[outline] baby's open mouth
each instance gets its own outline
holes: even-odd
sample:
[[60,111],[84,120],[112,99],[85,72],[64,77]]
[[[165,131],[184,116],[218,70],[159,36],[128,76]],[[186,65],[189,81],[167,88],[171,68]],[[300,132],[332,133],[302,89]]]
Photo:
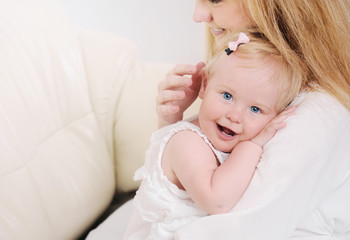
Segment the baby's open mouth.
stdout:
[[235,135],[236,133],[229,129],[220,125],[218,125],[219,130],[224,134],[227,136],[231,137]]

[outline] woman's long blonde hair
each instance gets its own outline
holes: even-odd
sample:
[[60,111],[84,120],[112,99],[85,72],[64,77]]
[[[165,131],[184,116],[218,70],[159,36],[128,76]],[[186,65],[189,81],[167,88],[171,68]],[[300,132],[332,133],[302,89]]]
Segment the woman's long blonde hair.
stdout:
[[[310,91],[314,91],[320,88],[337,98],[346,108],[350,110],[350,10],[350,1],[346,0],[242,0],[242,7],[256,24],[260,30],[281,53],[293,67],[295,71],[298,71],[303,77],[302,90]],[[214,43],[211,36],[208,44],[209,56],[214,48]]]

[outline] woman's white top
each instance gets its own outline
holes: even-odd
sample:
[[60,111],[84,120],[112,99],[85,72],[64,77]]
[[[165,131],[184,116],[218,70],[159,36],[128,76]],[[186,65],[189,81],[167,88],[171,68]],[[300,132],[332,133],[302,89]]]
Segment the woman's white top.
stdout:
[[297,97],[293,104],[297,106],[296,115],[287,119],[287,126],[279,131],[264,147],[264,153],[250,184],[244,195],[230,213],[203,217],[192,222],[181,228],[176,234],[176,239],[185,240],[199,239],[262,240],[336,240],[350,240],[350,112],[332,97],[322,93],[305,93]]
[[133,213],[125,234],[124,239],[133,240],[144,240],[148,239],[157,240],[161,240],[174,239],[174,233],[182,226],[194,220],[207,215],[207,214],[194,203],[186,191],[179,189],[176,185],[169,181],[162,171],[161,162],[164,150],[171,137],[178,132],[186,130],[195,132],[207,143],[214,153],[221,164],[229,155],[215,149],[206,137],[198,127],[190,123],[189,121],[181,121],[172,125],[162,128],[152,134],[150,146],[146,153],[145,165],[137,171],[134,177],[135,180],[142,180],[141,186],[138,190],[134,199],[134,208]]

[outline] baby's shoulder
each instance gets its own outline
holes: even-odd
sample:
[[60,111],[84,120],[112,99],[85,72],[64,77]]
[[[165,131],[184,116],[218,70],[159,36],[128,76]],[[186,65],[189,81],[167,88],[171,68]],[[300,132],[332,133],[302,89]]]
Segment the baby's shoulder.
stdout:
[[187,130],[182,130],[177,132],[173,134],[168,143],[168,145],[173,144],[175,144],[186,148],[195,146],[197,144],[205,144],[205,141],[203,137],[198,132],[186,129]]
[[195,132],[190,130],[184,130],[178,132],[174,134],[168,142],[164,150],[162,160],[163,164],[168,162],[172,169],[182,169],[185,167],[193,166],[194,163],[214,162],[216,165],[216,157],[213,151],[207,142],[199,135]]
[[198,132],[189,130],[184,130],[174,133],[168,142],[165,149],[165,152],[176,153],[177,156],[192,156],[193,154],[197,154],[201,153],[208,154],[212,151],[205,137],[201,136]]

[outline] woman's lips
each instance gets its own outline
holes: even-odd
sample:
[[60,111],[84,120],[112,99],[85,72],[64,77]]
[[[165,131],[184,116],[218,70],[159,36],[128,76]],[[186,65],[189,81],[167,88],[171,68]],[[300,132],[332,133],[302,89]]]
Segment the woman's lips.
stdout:
[[219,28],[211,28],[211,31],[214,36],[217,36],[223,33],[224,31],[225,33],[225,29]]

